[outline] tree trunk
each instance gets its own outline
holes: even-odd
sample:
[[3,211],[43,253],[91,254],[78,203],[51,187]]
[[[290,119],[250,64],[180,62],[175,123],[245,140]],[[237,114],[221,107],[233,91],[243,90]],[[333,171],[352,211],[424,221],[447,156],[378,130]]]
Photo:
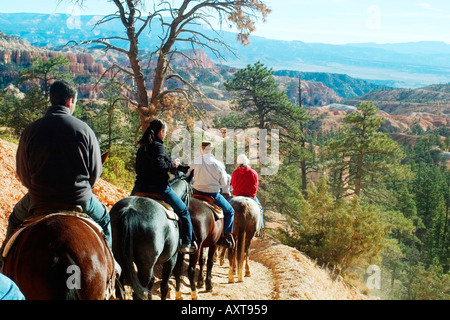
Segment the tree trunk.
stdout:
[[364,153],[364,148],[363,146],[366,141],[366,129],[364,126],[361,130],[361,133],[359,143],[358,153],[356,162],[355,183],[355,194],[359,197],[360,195],[362,186],[361,185],[363,167]]
[[[303,159],[301,159],[300,164],[301,173],[302,185],[302,190],[303,196],[304,196],[306,200],[308,195],[307,192],[307,176],[306,161]],[[300,129],[302,134],[301,143],[302,150],[306,150],[306,139],[305,132],[303,124],[303,122],[300,122]],[[301,83],[301,79],[299,76],[299,107],[302,108],[302,94]]]
[[185,6],[184,3],[180,10],[179,15],[176,19],[174,19],[170,27],[170,32],[167,40],[160,50],[159,53],[157,64],[155,71],[155,76],[154,78],[152,95],[150,103],[156,109],[152,109],[151,114],[152,117],[156,115],[160,103],[159,98],[162,90],[168,62],[168,56],[178,36],[177,29],[182,20],[180,16],[185,10]]
[[158,106],[159,102],[158,100],[158,96],[161,92],[162,88],[164,75],[163,76],[163,71],[165,67],[167,57],[161,54],[158,59],[157,65],[154,78],[153,85],[152,95],[150,103],[154,106]]
[[128,55],[130,63],[133,73],[138,95],[138,106],[139,116],[142,132],[144,132],[148,126],[151,120],[151,115],[149,111],[149,102],[146,88],[146,84],[144,76],[139,61],[138,54],[139,56],[138,40],[135,31],[134,23],[127,28],[127,32],[128,38],[130,42],[130,46],[128,51]]
[[391,289],[393,289],[394,288],[395,280],[396,266],[394,266],[392,271],[391,280]]
[[265,129],[265,119],[263,115],[260,115],[259,120],[259,129]]
[[358,196],[360,196],[361,188],[362,170],[363,160],[363,155],[361,151],[360,151],[357,157],[356,169],[355,178],[355,194]]
[[447,237],[447,233],[449,217],[450,206],[450,202],[448,198],[446,201],[446,214],[444,226],[442,241],[442,249],[446,250],[445,249],[446,244],[447,246],[447,240],[446,242]]

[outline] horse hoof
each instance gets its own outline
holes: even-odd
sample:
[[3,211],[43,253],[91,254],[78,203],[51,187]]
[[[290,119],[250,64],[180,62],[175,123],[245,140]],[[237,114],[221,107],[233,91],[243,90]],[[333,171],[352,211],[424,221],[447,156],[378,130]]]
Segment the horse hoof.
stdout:
[[198,294],[197,290],[195,291],[191,291],[191,296],[192,300],[198,300]]
[[183,300],[182,293],[180,292],[176,292],[175,295],[175,300]]

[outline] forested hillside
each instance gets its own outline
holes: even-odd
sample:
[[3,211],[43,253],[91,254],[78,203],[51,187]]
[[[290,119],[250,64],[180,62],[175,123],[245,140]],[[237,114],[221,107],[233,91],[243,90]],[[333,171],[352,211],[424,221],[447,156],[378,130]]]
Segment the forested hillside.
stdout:
[[320,82],[332,89],[336,92],[338,96],[346,100],[364,95],[375,90],[384,89],[390,89],[387,85],[376,84],[376,83],[360,79],[356,79],[344,74],[321,73],[317,72],[303,72],[284,70],[278,70],[274,72],[274,76],[286,76],[292,78],[299,78],[306,81]]

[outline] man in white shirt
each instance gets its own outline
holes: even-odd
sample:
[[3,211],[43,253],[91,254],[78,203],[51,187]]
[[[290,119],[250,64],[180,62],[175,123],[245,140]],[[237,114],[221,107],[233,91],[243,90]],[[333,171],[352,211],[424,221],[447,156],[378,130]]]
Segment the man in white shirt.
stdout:
[[229,248],[234,246],[234,240],[232,235],[234,218],[234,210],[227,200],[223,197],[221,193],[230,194],[228,176],[225,170],[223,163],[216,159],[212,153],[213,149],[212,143],[208,142],[203,142],[201,151],[202,155],[194,160],[189,166],[189,170],[187,173],[188,177],[193,169],[194,173],[194,177],[193,188],[195,193],[209,196],[213,198],[215,204],[222,208],[224,215],[224,233],[217,243],[218,245]]

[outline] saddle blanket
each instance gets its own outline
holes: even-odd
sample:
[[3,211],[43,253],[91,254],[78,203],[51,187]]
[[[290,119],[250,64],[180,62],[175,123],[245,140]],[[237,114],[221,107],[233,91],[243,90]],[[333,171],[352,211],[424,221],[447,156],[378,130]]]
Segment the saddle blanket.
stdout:
[[179,219],[178,215],[175,213],[173,208],[167,203],[161,200],[153,199],[163,206],[164,209],[168,219],[176,221],[180,220]]
[[214,204],[212,204],[206,201],[203,201],[205,204],[206,205],[210,208],[214,215],[216,219],[217,220],[222,219],[224,218],[223,209],[218,206]]
[[168,219],[172,220],[179,221],[179,217],[178,216],[174,211],[174,210],[169,204],[162,200],[162,196],[156,193],[137,192],[133,195],[137,196],[149,198],[157,202],[161,205],[162,205],[164,209]]
[[192,197],[202,201],[206,205],[211,209],[216,219],[216,220],[224,218],[223,209],[214,203],[214,199],[210,196],[197,193],[193,193]]
[[36,216],[26,219],[20,227],[16,230],[13,233],[9,238],[6,243],[1,254],[3,258],[7,258],[6,257],[13,245],[16,240],[19,236],[25,229],[38,223],[43,220],[55,215],[71,215],[76,216],[81,219],[92,228],[97,235],[103,235],[103,231],[99,225],[95,222],[88,216],[82,213],[74,212],[61,212],[59,213],[55,213],[44,215]]

